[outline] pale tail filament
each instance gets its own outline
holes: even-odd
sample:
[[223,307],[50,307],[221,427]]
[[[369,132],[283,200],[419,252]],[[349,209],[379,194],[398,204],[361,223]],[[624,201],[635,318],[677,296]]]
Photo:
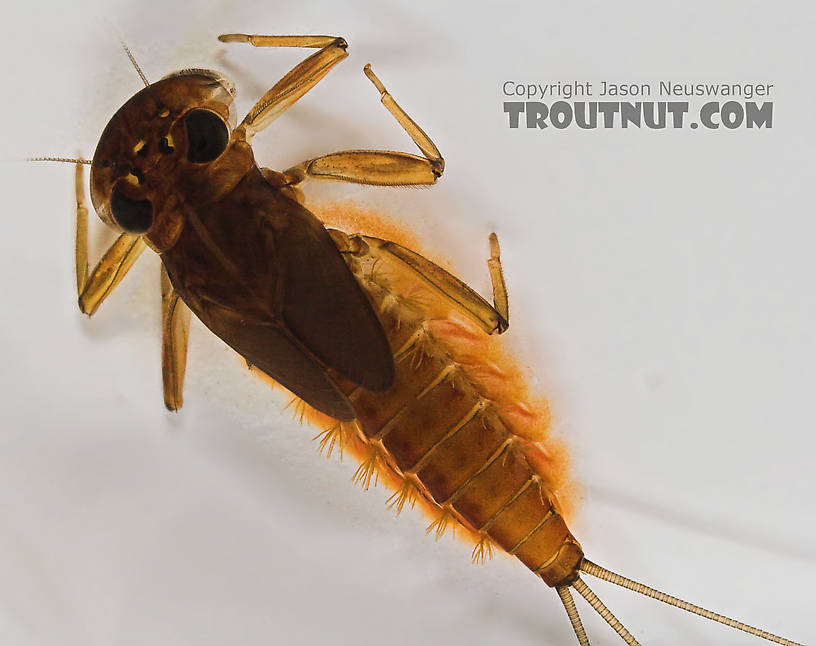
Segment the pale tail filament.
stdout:
[[641,646],[638,642],[602,602],[579,577],[571,585],[583,596],[592,607],[618,634],[626,643],[629,646]]
[[561,599],[579,642],[580,646],[590,646],[590,643],[580,618],[573,598],[570,592],[569,587],[565,586],[561,586],[556,588],[557,593]]
[[[798,643],[775,635],[687,602],[607,570],[584,558],[580,567],[583,572],[619,586],[636,592],[681,609],[772,642],[788,646],[803,646]],[[585,585],[579,578],[573,585],[580,592],[578,584]]]

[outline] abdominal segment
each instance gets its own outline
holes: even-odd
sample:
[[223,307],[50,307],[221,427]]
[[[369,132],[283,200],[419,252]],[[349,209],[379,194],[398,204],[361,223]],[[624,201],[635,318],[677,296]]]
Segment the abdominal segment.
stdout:
[[491,555],[494,545],[515,556],[550,585],[562,585],[576,575],[582,549],[565,525],[559,493],[565,488],[565,453],[557,442],[547,436],[548,416],[546,405],[526,402],[526,389],[518,371],[496,347],[496,340],[456,313],[456,308],[397,262],[371,257],[365,244],[352,244],[344,256],[377,310],[394,354],[396,370],[393,387],[380,394],[339,379],[358,417],[353,423],[328,422],[320,445],[350,448],[362,460],[355,476],[364,486],[381,479],[396,490],[389,502],[398,510],[418,502],[434,517],[429,529],[439,536],[449,528],[474,540],[474,561]]

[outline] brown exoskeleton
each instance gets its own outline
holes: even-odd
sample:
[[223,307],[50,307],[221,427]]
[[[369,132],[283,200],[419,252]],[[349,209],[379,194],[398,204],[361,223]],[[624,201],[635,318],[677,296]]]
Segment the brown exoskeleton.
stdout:
[[[237,128],[229,127],[234,89],[229,79],[208,70],[187,70],[148,85],[116,112],[101,137],[91,165],[91,195],[96,212],[107,223],[124,230],[90,277],[84,279],[83,260],[77,260],[81,310],[92,314],[147,244],[161,256],[163,262],[164,332],[163,370],[166,405],[173,410],[180,406],[187,340],[187,308],[250,363],[326,414],[342,420],[354,419],[354,411],[326,369],[374,391],[386,390],[393,382],[393,361],[386,337],[369,303],[322,223],[301,204],[297,185],[307,177],[386,185],[432,184],[443,172],[444,161],[433,143],[393,100],[368,66],[365,72],[381,92],[382,100],[426,156],[386,151],[346,151],[309,160],[283,173],[257,167],[250,144],[252,138],[318,82],[336,64],[347,56],[344,39],[323,36],[246,37],[253,45],[316,47],[320,50],[297,66],[261,98]],[[83,235],[78,236],[78,259],[85,258]],[[242,40],[242,35],[221,36],[221,41]]]
[[185,70],[147,85],[116,112],[102,134],[91,164],[91,196],[100,219],[124,231],[89,275],[87,261],[87,215],[81,162],[77,164],[77,285],[81,311],[92,315],[148,245],[162,257],[163,334],[162,364],[165,405],[174,411],[181,406],[190,311],[252,365],[303,399],[327,425],[320,446],[346,446],[363,458],[356,477],[365,484],[380,475],[396,488],[392,503],[398,510],[419,500],[436,515],[431,527],[439,536],[448,524],[459,526],[477,542],[473,558],[485,558],[495,544],[514,556],[559,593],[580,644],[589,644],[569,589],[576,589],[629,645],[638,643],[579,576],[586,573],[779,644],[795,643],[716,614],[620,576],[589,561],[563,519],[546,449],[530,427],[547,425],[524,401],[524,390],[483,345],[484,338],[508,329],[508,308],[497,239],[491,235],[489,267],[495,300],[492,306],[455,277],[413,251],[381,239],[329,230],[304,206],[298,185],[308,178],[381,185],[432,185],[444,171],[444,162],[434,143],[400,108],[368,65],[364,69],[390,112],[418,146],[424,156],[388,151],[353,150],[324,155],[281,172],[258,167],[250,145],[252,137],[296,101],[347,55],[344,39],[327,36],[255,36],[232,34],[219,37],[224,42],[248,42],[256,46],[311,47],[319,50],[295,67],[259,100],[236,128],[231,111],[235,87],[222,74],[206,70]]

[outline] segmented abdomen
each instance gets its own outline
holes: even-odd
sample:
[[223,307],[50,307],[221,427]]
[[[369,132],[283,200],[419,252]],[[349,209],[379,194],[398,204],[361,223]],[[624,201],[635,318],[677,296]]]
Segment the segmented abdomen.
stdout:
[[475,539],[474,561],[490,555],[493,544],[514,555],[550,585],[562,585],[575,577],[583,552],[563,521],[555,491],[563,482],[563,455],[555,442],[541,443],[548,423],[546,407],[526,404],[518,373],[503,363],[490,337],[457,309],[456,303],[434,289],[410,269],[370,248],[362,238],[354,237],[339,244],[351,268],[377,308],[394,353],[396,367],[395,382],[387,392],[375,393],[348,383],[342,385],[358,414],[355,423],[331,425],[323,434],[323,445],[340,441],[362,459],[356,477],[367,487],[373,478],[382,478],[397,490],[389,501],[399,510],[418,501],[430,509],[435,518],[428,529],[440,535],[448,528],[461,529]]

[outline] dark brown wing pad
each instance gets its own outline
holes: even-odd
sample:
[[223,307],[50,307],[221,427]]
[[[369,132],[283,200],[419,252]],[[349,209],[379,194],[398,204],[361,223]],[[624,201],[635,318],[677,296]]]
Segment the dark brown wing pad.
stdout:
[[268,375],[316,409],[337,419],[345,421],[354,419],[356,414],[348,400],[322,366],[311,357],[308,351],[287,331],[274,323],[242,319],[234,312],[210,305],[202,312],[197,313],[202,322],[213,332],[242,355],[250,364]]
[[319,410],[339,419],[354,419],[354,411],[330,375],[331,371],[369,390],[382,391],[392,386],[395,368],[389,343],[377,315],[320,220],[268,182],[254,166],[233,190],[214,202],[187,207],[184,228],[175,245],[161,256],[174,288],[203,323],[247,360]]
[[392,385],[394,377],[393,357],[385,332],[371,305],[323,225],[310,213],[304,210],[292,216],[292,225],[275,234],[280,267],[284,280],[284,296],[282,314],[287,325],[298,339],[318,358],[342,376],[370,390],[383,391]]

